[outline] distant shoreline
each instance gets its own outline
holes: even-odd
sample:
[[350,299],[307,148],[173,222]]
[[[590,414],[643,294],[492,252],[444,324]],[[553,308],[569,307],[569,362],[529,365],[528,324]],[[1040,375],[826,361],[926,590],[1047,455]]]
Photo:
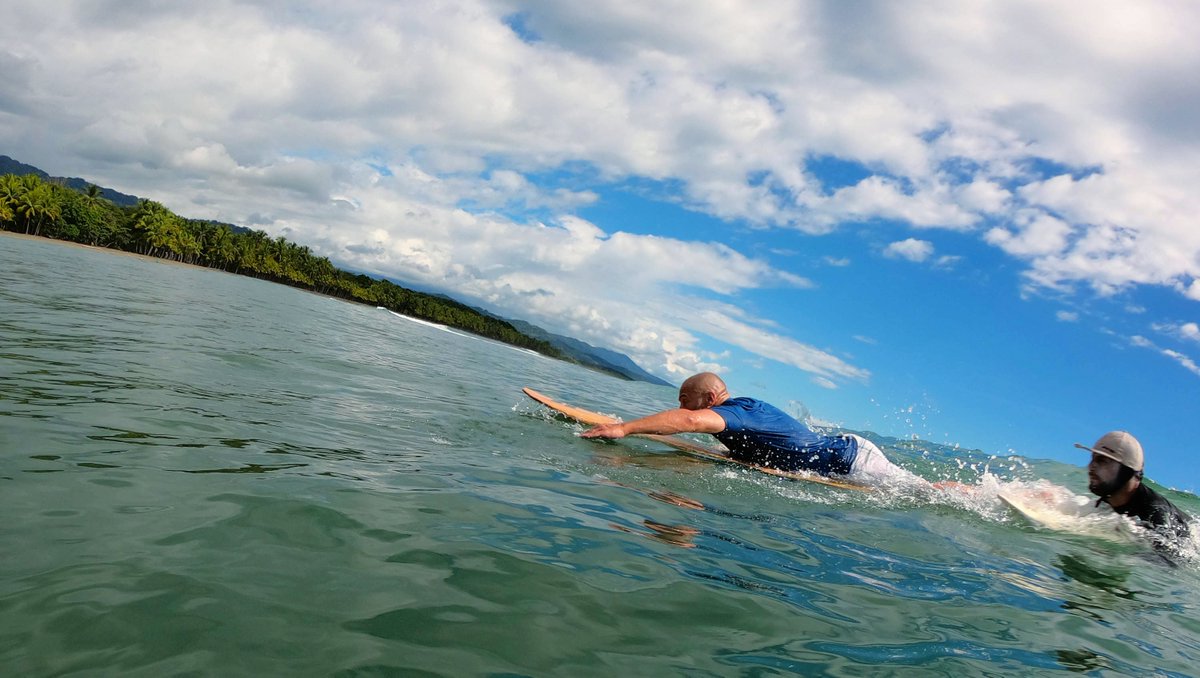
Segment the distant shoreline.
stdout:
[[33,238],[177,265],[187,265],[280,284],[322,296],[381,308],[574,363],[623,379],[641,379],[594,353],[568,351],[555,345],[550,339],[523,332],[514,323],[444,295],[408,289],[382,276],[342,269],[305,246],[268,233],[210,220],[184,218],[155,201],[139,200],[133,205],[119,205],[104,197],[94,184],[81,191],[54,180],[40,178],[35,167],[30,174],[0,174],[0,232],[28,240]]
[[[29,241],[45,242],[168,265],[178,266],[253,279],[272,284],[280,285],[324,298],[347,303],[371,307],[380,307],[376,303],[327,293],[301,286],[293,285],[199,264],[192,264],[180,261],[142,254],[112,247],[90,245],[73,241],[0,229],[0,236]],[[565,360],[561,357],[550,355],[494,337],[472,332],[468,329],[448,324],[426,320],[387,309],[410,320],[442,326],[538,355],[557,360]],[[577,363],[583,368],[627,380],[632,380],[628,376],[601,369],[592,365]]]
[[370,306],[370,303],[329,294],[315,290],[241,274],[218,268],[141,254],[120,249],[79,243],[73,241],[0,230],[0,235],[12,237],[25,240],[47,242],[121,256],[128,257],[161,264],[184,267],[244,278],[259,280],[266,283],[285,286],[298,291],[341,302]]
[[152,256],[109,247],[90,245],[67,240],[14,232],[12,231],[0,230],[0,235],[31,241],[49,242],[71,247],[79,248],[128,257],[170,265],[227,273],[221,269]]
[[[379,307],[374,302],[328,294],[317,290],[233,272],[218,268],[136,253],[116,248],[85,244],[69,240],[53,238],[39,235],[27,234],[0,229],[0,235],[28,241],[45,242],[143,260],[151,262],[184,267],[258,280],[266,283],[285,286],[298,291],[341,302],[370,307]],[[547,355],[529,348],[503,341],[497,338],[471,332],[467,329],[434,322],[402,314],[398,315],[417,322],[442,326],[485,339],[492,340],[508,346],[558,360],[563,358]],[[583,366],[589,369],[596,369],[587,365]],[[610,373],[596,370],[606,374]]]

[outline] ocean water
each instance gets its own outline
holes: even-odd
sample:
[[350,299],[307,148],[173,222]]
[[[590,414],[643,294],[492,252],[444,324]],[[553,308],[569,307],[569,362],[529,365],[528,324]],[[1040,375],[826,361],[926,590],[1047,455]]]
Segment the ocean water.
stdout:
[[[1007,674],[1197,675],[1200,664],[1200,570],[1193,545],[1168,563],[1110,515],[1083,515],[1068,532],[1037,528],[999,502],[999,490],[1040,492],[1067,506],[1086,493],[1082,469],[1048,461],[992,457],[915,441],[885,447],[892,459],[930,479],[952,478],[978,487],[970,493],[896,489],[862,493],[790,481],[680,456],[646,441],[596,442],[577,438],[578,426],[555,418],[519,393],[525,385],[578,405],[630,418],[674,403],[670,388],[625,382],[513,348],[368,308],[248,278],[43,241],[0,236],[0,655],[0,675],[234,676],[993,675]],[[1200,514],[1196,496],[1166,492],[1187,513]]]

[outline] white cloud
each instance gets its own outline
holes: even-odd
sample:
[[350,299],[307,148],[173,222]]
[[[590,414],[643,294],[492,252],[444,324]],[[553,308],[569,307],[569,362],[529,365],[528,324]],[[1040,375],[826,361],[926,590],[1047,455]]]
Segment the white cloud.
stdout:
[[1070,311],[1060,310],[1056,312],[1056,319],[1062,322],[1069,322],[1073,323],[1079,321],[1079,313]]
[[1186,322],[1181,324],[1167,323],[1156,323],[1152,325],[1152,328],[1157,331],[1177,338],[1196,342],[1200,342],[1200,325],[1195,322]]
[[1165,349],[1158,346],[1153,342],[1139,335],[1130,337],[1130,343],[1135,347],[1151,349],[1171,359],[1196,376],[1200,376],[1200,367],[1194,359],[1178,351],[1171,349]]
[[[700,336],[708,335],[752,352],[821,376],[865,380],[867,371],[788,337],[735,307],[681,295],[677,290],[681,285],[722,294],[768,285],[806,288],[810,282],[715,243],[699,243],[619,232],[610,235],[583,219],[567,216],[555,224],[520,224],[499,217],[475,215],[448,206],[439,208],[398,200],[387,184],[398,179],[379,179],[358,190],[364,208],[353,216],[361,222],[356,228],[323,229],[318,240],[320,251],[333,252],[357,269],[389,276],[402,269],[405,280],[451,288],[498,309],[627,353],[644,366],[659,373],[679,376],[699,371],[724,371],[721,356],[702,350]],[[384,228],[371,227],[379,221],[389,224]],[[319,229],[315,222],[302,228]]]
[[896,181],[874,175],[853,186],[840,189],[827,199],[814,200],[813,209],[826,222],[854,219],[858,220],[889,219],[906,222],[916,227],[939,227],[960,230],[972,227],[977,221],[977,216],[947,199],[948,188],[942,185],[933,185],[910,194]]
[[[1200,120],[1198,4],[1103,0],[1082,14],[1074,3],[1022,0],[904,6],[886,3],[644,3],[631,0],[593,4],[464,0],[430,4],[353,0],[345,3],[217,4],[16,0],[7,4],[0,28],[0,149],[20,160],[163,201],[182,215],[258,225],[366,270],[436,285],[579,328],[586,336],[672,370],[717,363],[698,348],[707,329],[681,315],[659,332],[645,304],[678,309],[695,287],[719,297],[770,285],[807,287],[811,282],[719,244],[650,236],[634,225],[587,223],[575,211],[600,199],[595,187],[633,177],[664,184],[665,199],[731,221],[821,234],[881,220],[924,234],[888,245],[888,255],[949,267],[959,258],[933,255],[938,228],[981,238],[1022,263],[1031,285],[1063,290],[1085,285],[1101,295],[1152,284],[1200,301]],[[724,311],[722,324],[751,347],[749,327],[774,339],[750,350],[782,355],[792,346],[765,323]],[[809,166],[819,156],[861,167],[866,176],[827,188]],[[804,368],[853,380],[863,375],[801,343]],[[503,20],[518,11],[539,40],[526,43]],[[543,176],[575,172],[579,180],[548,184]]]
[[932,256],[934,249],[932,242],[911,238],[891,243],[884,248],[883,255],[889,258],[899,258],[914,262],[924,262]]
[[998,247],[1011,254],[1018,256],[1046,256],[1059,254],[1067,245],[1072,229],[1070,225],[1063,221],[1038,210],[1022,210],[1015,215],[1009,227],[993,227],[984,236],[985,241]]
[[828,378],[834,377],[864,381],[871,375],[869,371],[852,365],[829,353],[775,333],[765,330],[737,317],[727,309],[710,309],[677,320],[692,323],[694,327],[702,327],[728,343],[817,375]]
[[1029,200],[1038,202],[1075,225],[1069,239],[1060,241],[1056,251],[1032,252],[1013,252],[1032,256],[1029,277],[1037,284],[1054,287],[1073,282],[1085,282],[1098,293],[1107,295],[1135,284],[1157,285],[1185,290],[1184,285],[1200,273],[1196,255],[1200,250],[1200,230],[1193,227],[1191,218],[1182,214],[1179,208],[1200,209],[1200,201],[1172,188],[1171,181],[1160,172],[1148,172],[1142,177],[1129,176],[1128,170],[1119,170],[1107,175],[1095,175],[1077,180],[1064,176],[1027,185],[1021,192]]
[[1200,376],[1200,366],[1191,358],[1171,349],[1164,349],[1162,353],[1176,361],[1183,367],[1197,376]]
[[816,376],[811,377],[811,382],[820,387],[831,390],[836,390],[838,387],[836,383],[826,377]]
[[1011,197],[1011,193],[995,182],[987,179],[978,179],[955,189],[958,200],[963,207],[986,214],[995,214],[1002,213],[1009,204]]

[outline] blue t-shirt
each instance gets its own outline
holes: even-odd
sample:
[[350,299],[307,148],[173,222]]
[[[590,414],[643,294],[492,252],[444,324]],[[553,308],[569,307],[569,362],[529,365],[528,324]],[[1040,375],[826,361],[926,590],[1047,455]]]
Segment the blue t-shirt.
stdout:
[[726,426],[725,431],[712,434],[730,450],[732,459],[787,471],[806,471],[822,475],[849,474],[857,452],[857,445],[851,437],[820,435],[786,413],[767,403],[751,398],[730,398],[711,409],[723,418]]

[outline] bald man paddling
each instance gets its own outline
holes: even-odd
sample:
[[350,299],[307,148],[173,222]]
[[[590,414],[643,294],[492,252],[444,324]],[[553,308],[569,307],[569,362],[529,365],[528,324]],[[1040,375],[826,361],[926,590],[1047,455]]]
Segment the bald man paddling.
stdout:
[[680,407],[628,422],[599,425],[580,435],[589,438],[619,438],[636,434],[671,434],[691,432],[712,434],[729,449],[731,458],[743,462],[793,472],[800,471],[826,476],[851,476],[864,481],[889,479],[926,484],[924,480],[892,463],[876,445],[861,436],[849,434],[830,436],[822,435],[770,404],[748,397],[731,398],[724,382],[714,373],[695,374],[682,383],[678,396]]

